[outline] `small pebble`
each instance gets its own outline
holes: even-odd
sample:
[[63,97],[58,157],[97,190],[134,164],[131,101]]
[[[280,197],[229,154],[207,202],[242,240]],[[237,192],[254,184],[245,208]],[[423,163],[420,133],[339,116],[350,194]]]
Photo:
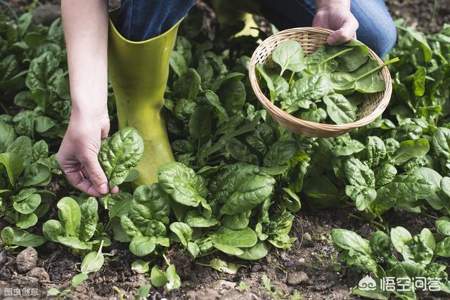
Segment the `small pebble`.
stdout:
[[302,242],[304,246],[309,247],[313,245],[312,235],[311,237],[310,233],[306,232],[303,235],[303,237]]
[[260,264],[256,264],[252,266],[251,271],[254,272],[259,272],[262,268]]
[[4,265],[4,264],[6,261],[7,260],[6,251],[1,251],[0,254],[0,264],[1,266]]
[[44,268],[40,267],[36,267],[32,269],[26,274],[27,276],[37,278],[40,282],[45,281],[47,282],[51,280],[50,279],[49,275]]
[[29,271],[35,267],[36,267],[38,259],[38,255],[37,251],[33,248],[31,247],[27,247],[27,248],[23,250],[17,255],[16,260],[17,269],[19,273],[24,273]]
[[298,285],[302,283],[310,281],[308,276],[305,272],[301,271],[298,272],[294,272],[288,273],[287,278],[287,283],[290,285]]

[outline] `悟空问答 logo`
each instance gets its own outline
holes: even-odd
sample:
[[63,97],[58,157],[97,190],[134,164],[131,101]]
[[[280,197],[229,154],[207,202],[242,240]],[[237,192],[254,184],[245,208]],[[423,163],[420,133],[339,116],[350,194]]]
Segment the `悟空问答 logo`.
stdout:
[[367,275],[361,279],[358,284],[358,288],[365,291],[371,291],[376,290],[377,285],[376,282],[371,276]]

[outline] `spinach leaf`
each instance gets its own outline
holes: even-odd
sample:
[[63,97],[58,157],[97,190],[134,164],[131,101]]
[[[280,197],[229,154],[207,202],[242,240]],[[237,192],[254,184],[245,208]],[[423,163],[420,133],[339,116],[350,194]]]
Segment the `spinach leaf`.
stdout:
[[339,124],[349,123],[355,121],[357,111],[357,107],[355,106],[342,95],[340,94],[333,94],[324,97],[323,100],[326,105],[327,109],[327,113],[330,118],[334,123]]
[[45,243],[45,239],[41,236],[33,234],[23,230],[17,229],[8,226],[3,228],[0,234],[1,239],[4,244],[8,246],[34,247],[38,247]]
[[143,140],[135,129],[130,127],[122,129],[103,141],[101,147],[99,154],[99,160],[102,167],[105,172],[111,187],[121,184],[127,177],[132,168],[136,167],[143,154],[144,148],[144,142]]
[[294,72],[300,72],[306,67],[304,59],[304,55],[303,50],[301,46],[298,42],[294,41],[284,41],[277,46],[272,53],[272,57],[273,61],[277,63],[281,68],[280,76],[282,76],[287,69]]
[[162,189],[176,202],[183,205],[196,207],[201,203],[206,201],[205,198],[208,192],[204,181],[202,177],[195,174],[193,170],[181,163],[174,162],[165,165],[160,168],[158,172],[158,179]]

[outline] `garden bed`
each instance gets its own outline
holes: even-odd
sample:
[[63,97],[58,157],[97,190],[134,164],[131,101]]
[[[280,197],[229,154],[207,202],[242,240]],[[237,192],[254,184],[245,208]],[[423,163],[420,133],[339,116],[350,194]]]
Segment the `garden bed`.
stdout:
[[[338,248],[334,246],[330,233],[332,229],[343,228],[354,231],[366,238],[378,229],[389,230],[397,226],[403,226],[416,235],[424,228],[430,228],[435,233],[435,219],[449,213],[435,210],[425,202],[420,204],[422,212],[418,214],[413,213],[414,207],[409,207],[405,210],[390,210],[384,214],[382,220],[377,216],[367,218],[367,211],[357,209],[351,199],[346,198],[342,205],[330,204],[331,208],[319,209],[310,193],[301,191],[302,209],[295,215],[290,236],[296,239],[289,250],[272,247],[267,256],[254,262],[248,262],[222,254],[215,254],[194,260],[180,243],[175,243],[165,253],[167,260],[174,265],[181,279],[181,288],[169,291],[163,288],[150,288],[150,296],[177,299],[349,299],[358,297],[350,294],[351,288],[357,285],[363,274],[348,268],[338,257]],[[46,297],[48,290],[77,299],[108,299],[112,297],[131,297],[148,284],[150,276],[131,269],[131,264],[137,259],[130,252],[127,244],[113,241],[111,246],[104,249],[105,263],[100,271],[90,274],[87,280],[76,287],[70,287],[72,278],[80,272],[81,259],[77,253],[59,244],[49,242],[37,248],[39,253],[29,249],[22,253],[23,248],[0,249],[0,290],[13,296],[25,295]],[[408,24],[428,34],[438,32],[449,19],[448,7],[444,7],[442,1],[387,1],[394,15],[405,19]],[[385,115],[396,123],[402,117],[412,117],[412,112],[404,110],[418,108],[423,97],[414,94],[410,77],[417,71],[402,66],[392,68],[393,74],[398,73],[414,101],[410,103],[403,96],[400,84],[395,86],[393,108]],[[202,3],[192,14],[180,35],[193,40],[201,38],[195,34],[200,19],[204,36],[210,36],[216,25]],[[66,115],[51,110],[50,116],[59,122],[52,131],[34,132],[30,136],[38,136],[48,141],[50,153],[55,153],[58,147],[60,131],[64,129]],[[239,56],[252,54],[239,44],[244,43],[250,49],[256,45],[255,41],[241,39],[230,42],[231,51],[225,59],[228,68],[234,68],[236,72],[243,72],[243,67],[237,63]],[[432,140],[428,131],[419,123],[411,123],[389,133],[403,141],[423,139]],[[187,107],[177,111],[168,105],[169,127],[172,142],[181,139],[176,126],[185,132],[189,125],[180,125],[184,118],[189,118],[192,113]],[[54,194],[56,200],[75,193],[55,169],[51,181],[46,188]],[[48,1],[46,9],[32,6],[32,10],[40,12],[34,21],[50,25],[59,12],[53,1]],[[6,96],[1,112],[15,115],[22,110],[28,110],[27,106],[12,104],[17,91],[11,89],[1,90]],[[185,152],[179,147],[175,154],[178,159],[193,167],[197,172],[201,166],[196,153]],[[217,258],[239,267],[237,271],[219,272],[208,266],[212,258]],[[208,162],[234,163],[249,153],[234,153],[230,151]],[[387,129],[381,124],[353,134],[353,140],[364,141],[367,134],[375,135]],[[444,111],[435,121],[433,115],[427,121],[434,126],[448,127],[450,123]],[[418,44],[410,44],[416,47],[408,50],[406,45],[400,45],[394,54],[406,60],[412,55],[408,51],[416,51]],[[30,8],[27,1],[10,1],[10,5],[18,15]],[[218,30],[213,51],[218,54],[227,42]],[[444,176],[449,174],[447,169],[440,166],[436,157],[436,169]],[[177,78],[172,69],[169,86],[173,88]],[[302,146],[318,147],[307,139],[299,142]],[[341,184],[340,189],[344,190],[346,183],[327,173],[329,177]],[[450,99],[446,93],[438,94],[448,106]],[[57,212],[54,205],[49,211],[51,218],[56,218]],[[426,85],[425,96],[437,92]],[[279,192],[286,180],[277,178]],[[161,264],[162,258],[150,258],[151,263]],[[440,257],[439,262],[448,267],[448,259]],[[11,225],[0,218],[0,228]],[[256,104],[252,97],[248,92],[246,101]],[[418,158],[415,162],[420,166],[429,166]],[[412,167],[398,163],[402,171]],[[175,50],[184,55],[185,48],[180,47]],[[421,117],[426,119],[430,112],[422,112]],[[168,99],[179,97],[169,92]],[[415,62],[421,65],[431,69],[427,63]],[[247,142],[245,134],[238,142]],[[41,230],[37,228],[32,231],[41,235]],[[249,114],[250,108],[245,113],[242,105],[242,114]],[[242,83],[248,88],[247,82],[243,78]],[[440,67],[444,68],[444,62],[438,62]],[[56,97],[60,102],[69,100]],[[53,33],[60,39],[61,34]],[[278,126],[269,123],[274,129]],[[421,113],[419,108],[415,113]],[[113,123],[115,117],[112,111]],[[253,161],[251,157],[246,162]]]

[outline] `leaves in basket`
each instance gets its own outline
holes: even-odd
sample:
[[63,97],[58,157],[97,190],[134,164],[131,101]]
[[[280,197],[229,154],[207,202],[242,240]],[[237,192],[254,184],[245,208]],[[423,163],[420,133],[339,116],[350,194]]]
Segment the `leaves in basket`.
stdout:
[[[357,113],[367,94],[385,91],[385,83],[379,71],[386,65],[397,62],[398,58],[392,59],[381,65],[369,55],[369,48],[359,41],[352,41],[344,45],[336,46],[324,45],[306,57],[300,43],[293,41],[287,41],[279,44],[274,50],[268,64],[258,65],[256,69],[264,82],[271,100],[285,111],[296,116],[309,121],[340,124],[354,122],[357,118]],[[274,61],[276,67],[272,66]]]

